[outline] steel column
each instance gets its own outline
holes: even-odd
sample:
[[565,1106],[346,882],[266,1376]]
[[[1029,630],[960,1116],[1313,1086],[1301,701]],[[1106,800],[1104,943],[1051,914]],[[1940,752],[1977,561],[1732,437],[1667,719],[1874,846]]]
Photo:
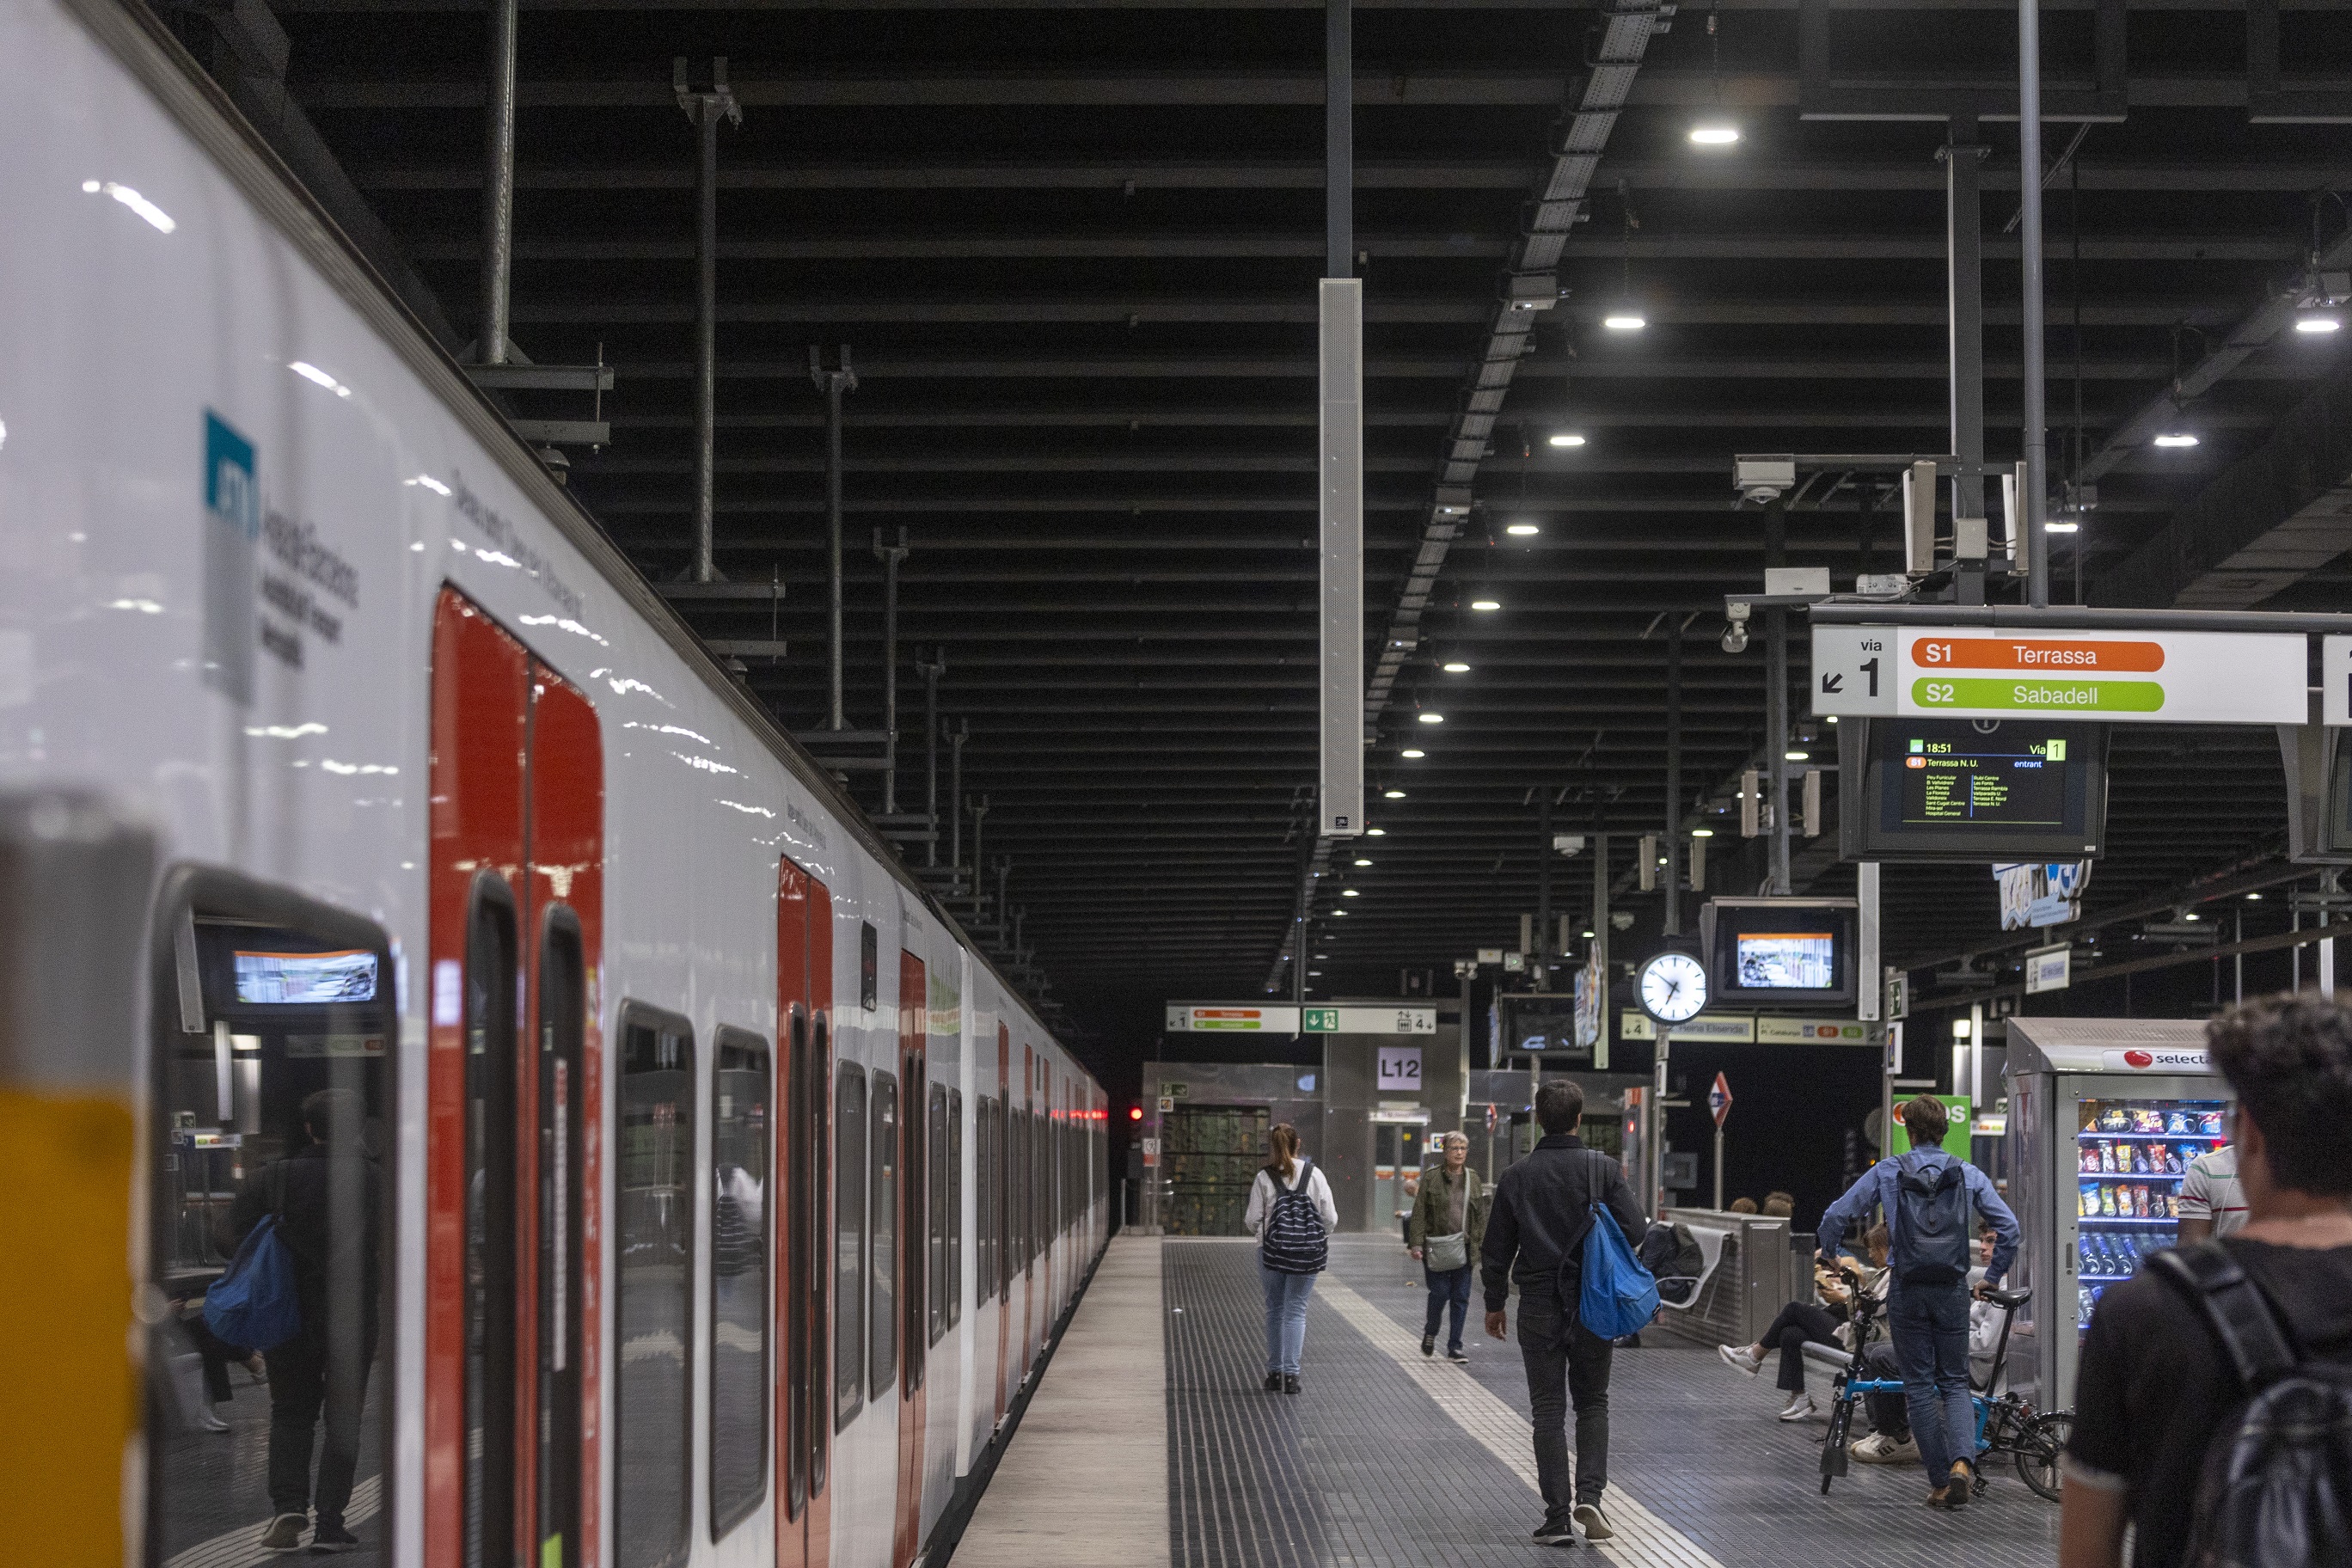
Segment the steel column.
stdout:
[[[957,729],[950,736],[950,867],[960,875],[962,866],[961,852],[962,797],[961,761],[964,746],[969,738],[968,721],[960,721]],[[978,882],[976,867],[972,890],[976,900]]]
[[849,346],[839,347],[837,366],[830,371],[823,367],[821,349],[813,345],[810,350],[811,380],[826,396],[826,466],[828,579],[828,666],[829,700],[827,728],[837,731],[846,728],[844,706],[844,625],[842,397],[845,392],[856,389],[857,381],[851,365]]
[[[1981,162],[1987,149],[1977,143],[1975,121],[1956,119],[1951,123],[1951,142],[1937,153],[1946,163],[1948,208],[1948,315],[1951,452],[1979,471],[1984,458],[1984,373],[1981,262],[1982,233],[1980,190]],[[1984,516],[1981,472],[1969,470],[1954,481],[1955,516]]]
[[1537,906],[1532,936],[1536,990],[1549,991],[1549,968],[1546,962],[1555,939],[1551,929],[1552,792],[1548,784],[1538,788],[1538,823]]
[[695,538],[692,580],[700,583],[715,582],[714,508],[716,348],[717,132],[719,111],[711,96],[698,99],[698,158],[697,182],[698,216],[697,259],[698,277],[694,431]]
[[935,648],[932,662],[925,663],[918,656],[918,668],[925,683],[926,784],[925,810],[932,831],[925,849],[927,868],[936,866],[939,820],[939,750],[938,683],[945,668],[943,652]]
[[488,68],[487,83],[482,251],[480,280],[481,300],[475,358],[482,365],[508,363],[515,147],[516,72],[519,0],[491,0],[488,9]]
[[[1768,676],[1766,739],[1771,813],[1769,873],[1771,893],[1787,897],[1791,891],[1788,758],[1789,740],[1789,680],[1787,611],[1776,608],[1766,611]],[[1786,499],[1777,495],[1768,505],[1766,516],[1766,551],[1768,569],[1782,565],[1786,552]]]
[[1593,891],[1591,906],[1591,960],[1595,984],[1601,987],[1604,1038],[1607,1031],[1607,988],[1609,984],[1610,910],[1610,837],[1605,831],[1593,833],[1588,848],[1592,857]]
[[898,742],[898,694],[897,689],[898,587],[899,564],[909,552],[905,527],[900,528],[896,544],[886,544],[883,530],[875,531],[873,550],[884,568],[884,644],[882,667],[884,753],[882,773],[883,785],[882,813],[887,816],[897,814],[896,763]]
[[1353,160],[1352,153],[1352,0],[1326,0],[1326,115],[1327,279],[1354,277],[1352,212]]
[[1681,749],[1683,631],[1680,622],[1671,625],[1668,635],[1666,688],[1664,841],[1666,848],[1665,889],[1662,934],[1670,937],[1681,935],[1683,851],[1681,842]]
[[[2043,220],[2039,35],[2039,0],[2019,0],[2021,170],[2021,241],[2022,255],[2022,363],[2025,483],[2019,510],[2022,516],[2029,603],[2039,607],[2049,603],[2049,567],[2045,517],[2047,485]],[[2021,519],[2011,518],[2009,524],[2015,530]]]

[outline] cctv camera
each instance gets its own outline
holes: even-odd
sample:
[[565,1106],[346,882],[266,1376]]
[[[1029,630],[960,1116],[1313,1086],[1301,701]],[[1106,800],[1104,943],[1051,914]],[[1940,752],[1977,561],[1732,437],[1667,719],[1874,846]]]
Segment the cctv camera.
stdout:
[[1727,624],[1721,637],[1721,645],[1725,652],[1735,655],[1744,652],[1748,644],[1748,634],[1745,622],[1734,621]]

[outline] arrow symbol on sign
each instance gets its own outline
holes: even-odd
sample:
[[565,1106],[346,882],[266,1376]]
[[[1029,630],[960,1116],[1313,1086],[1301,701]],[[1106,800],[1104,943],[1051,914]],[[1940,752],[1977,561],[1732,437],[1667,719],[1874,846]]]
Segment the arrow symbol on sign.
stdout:
[[1843,689],[1843,675],[1839,673],[1825,673],[1822,679],[1822,691],[1826,694],[1832,694],[1841,692]]

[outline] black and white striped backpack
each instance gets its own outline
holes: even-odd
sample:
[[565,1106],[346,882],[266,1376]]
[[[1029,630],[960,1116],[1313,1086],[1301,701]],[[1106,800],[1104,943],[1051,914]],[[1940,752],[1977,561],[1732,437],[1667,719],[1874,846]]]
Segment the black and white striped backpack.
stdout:
[[1261,1230],[1261,1253],[1265,1268],[1279,1273],[1309,1274],[1323,1271],[1328,1262],[1328,1237],[1307,1189],[1310,1163],[1303,1155],[1297,1158],[1294,1184],[1286,1190],[1273,1169],[1265,1172],[1274,1192],[1273,1204]]

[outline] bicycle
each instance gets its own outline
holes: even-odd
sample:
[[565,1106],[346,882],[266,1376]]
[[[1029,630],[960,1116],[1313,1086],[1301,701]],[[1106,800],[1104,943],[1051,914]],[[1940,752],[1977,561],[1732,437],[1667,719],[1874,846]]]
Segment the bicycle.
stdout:
[[[1990,1485],[1984,1461],[1991,1454],[2011,1455],[2019,1478],[2036,1494],[2053,1502],[2061,1497],[2060,1460],[2072,1427],[2072,1411],[2037,1412],[2029,1401],[2013,1391],[1992,1396],[2005,1371],[2011,1328],[2017,1310],[2031,1299],[2031,1290],[1986,1292],[1985,1299],[2004,1310],[1991,1368],[1980,1387],[1971,1375],[1971,1395],[1976,1414],[1976,1450],[1971,1465],[1973,1496],[1982,1497]],[[1865,1292],[1853,1269],[1841,1268],[1839,1272],[1852,1289],[1851,1349],[1848,1365],[1834,1375],[1831,1413],[1821,1461],[1821,1492],[1826,1496],[1833,1479],[1849,1472],[1848,1443],[1856,1400],[1873,1394],[1904,1395],[1904,1382],[1873,1377],[1864,1360],[1881,1303]]]

